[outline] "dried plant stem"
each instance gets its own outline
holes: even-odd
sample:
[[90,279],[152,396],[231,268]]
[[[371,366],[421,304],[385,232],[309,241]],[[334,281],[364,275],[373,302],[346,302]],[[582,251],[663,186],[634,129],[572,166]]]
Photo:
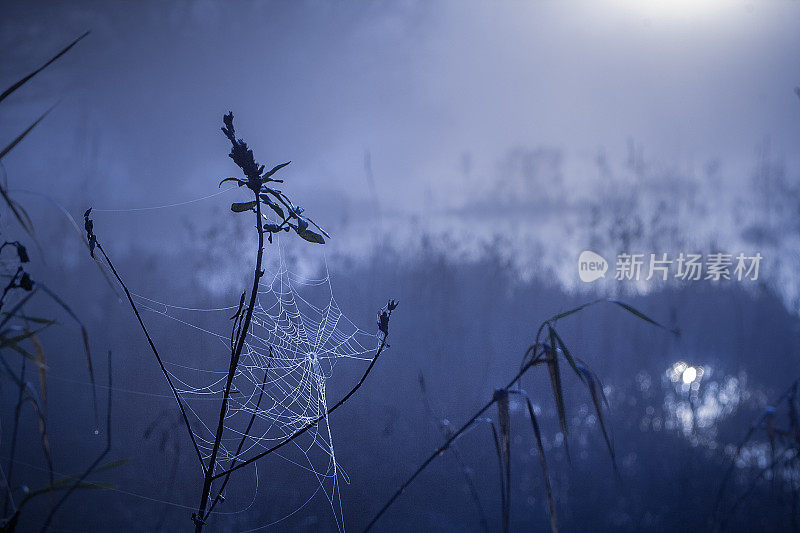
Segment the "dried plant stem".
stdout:
[[159,353],[146,327],[130,292],[120,276],[100,242],[96,240],[96,247],[101,253],[116,279],[123,289],[130,305],[146,337],[152,352],[153,352],[168,383],[175,399],[179,407],[185,424],[188,431],[202,469],[205,473],[205,468],[200,451],[183,404]]
[[[297,438],[315,426],[346,402],[363,384],[387,345],[388,332],[384,334],[373,358],[358,383],[342,398],[325,412],[272,447],[248,459],[237,464],[233,460],[229,468],[216,474],[213,472],[216,460],[216,454],[222,435],[224,416],[227,409],[227,401],[229,397],[231,382],[242,351],[257,297],[258,281],[263,274],[261,270],[264,244],[264,229],[260,226],[261,216],[260,201],[255,205],[258,224],[259,238],[259,250],[257,256],[254,280],[250,301],[246,309],[244,321],[238,326],[239,330],[229,369],[229,373],[223,398],[223,405],[220,412],[220,417],[211,460],[207,469],[198,512],[193,515],[196,533],[200,533],[212,509],[206,510],[213,482],[218,479],[225,478],[219,493],[223,490],[234,471],[241,469],[274,452]],[[393,310],[391,307],[387,310],[386,317],[387,324]],[[212,504],[211,509],[219,500],[219,494]],[[249,427],[243,437],[247,438],[249,431]]]
[[[492,407],[498,399],[495,396],[475,413],[469,420],[456,431],[438,448],[430,455],[400,487],[384,505],[373,518],[366,527],[364,531],[369,531],[381,517],[405,490],[433,461],[450,447],[454,441],[468,429]],[[511,389],[522,377],[529,369],[539,363],[538,359],[533,358],[526,363],[506,386],[504,390]]]
[[[467,465],[458,450],[455,444],[449,449],[458,464],[459,468],[463,475],[471,497],[474,502],[480,523],[484,532],[491,531],[481,499],[476,485]],[[446,438],[450,435],[449,428],[446,428],[438,419],[432,408],[428,399],[424,377],[421,372],[419,378],[422,393],[422,397],[425,408],[431,418],[436,420],[443,432],[443,436]]]
[[107,384],[108,392],[106,422],[106,445],[104,449],[95,460],[63,495],[59,501],[52,507],[41,529],[41,533],[45,533],[48,529],[52,521],[53,517],[66,500],[86,479],[100,464],[103,459],[110,451],[112,443],[111,421],[112,413],[112,398],[113,392],[112,369],[112,359],[111,352],[109,349],[108,356],[108,373]]
[[[536,438],[545,481],[550,514],[550,522],[553,533],[557,533],[557,522],[555,516],[555,506],[547,472],[540,430],[530,401],[520,386],[520,379],[534,366],[547,364],[566,450],[566,417],[563,398],[563,388],[558,367],[559,351],[591,393],[598,417],[602,419],[601,403],[607,404],[601,385],[595,375],[578,360],[573,357],[566,345],[555,330],[555,322],[602,302],[608,302],[618,306],[642,320],[663,329],[668,329],[631,306],[618,300],[597,299],[552,316],[541,324],[536,334],[535,341],[524,353],[519,371],[505,387],[496,390],[491,400],[482,407],[423,462],[382,507],[365,528],[368,532],[379,519],[423,470],[452,445],[455,440],[480,419],[486,411],[497,403],[501,429],[501,439],[492,423],[493,435],[500,465],[502,512],[502,529],[507,532],[510,524],[510,448],[506,440],[508,436],[508,393],[523,394],[527,401],[529,414]],[[601,426],[616,471],[613,448],[604,424],[601,420]],[[548,331],[549,343],[540,342],[546,327]],[[678,334],[678,330],[672,330],[673,334]]]
[[[106,445],[104,449],[86,470],[82,474],[67,476],[55,481],[51,478],[50,484],[43,488],[29,492],[21,501],[14,513],[5,525],[3,531],[14,532],[19,521],[21,512],[25,505],[40,494],[47,493],[51,494],[57,490],[62,490],[66,491],[60,499],[54,504],[46,518],[40,532],[44,533],[48,530],[55,514],[67,499],[76,489],[85,487],[85,482],[89,475],[101,468],[100,464],[103,459],[110,451],[112,442],[111,433],[112,402],[113,392],[111,353],[109,350],[108,357],[108,393],[106,421]],[[58,484],[69,479],[70,484]]]
[[[712,530],[718,532],[723,530],[727,521],[735,508],[741,503],[741,498],[736,502],[731,510],[726,514],[724,511],[724,499],[728,485],[736,468],[736,462],[745,446],[758,429],[763,428],[767,417],[767,413],[762,413],[758,418],[750,427],[737,446],[735,453],[731,456],[729,465],[723,477],[719,487],[712,517]],[[792,393],[800,384],[800,378],[796,378],[791,384],[777,399],[773,401],[773,405],[777,405],[791,397]],[[774,464],[762,469],[757,479],[764,475],[769,470],[775,466]],[[800,451],[795,453],[796,457]]]
[[[254,409],[247,427],[244,432],[240,441],[229,468],[236,465],[236,460],[249,436],[249,433],[256,419],[261,402],[263,398],[264,390],[271,362],[271,358],[265,371],[258,398]],[[230,478],[230,471],[226,476],[221,486],[217,492],[217,495],[203,518],[204,521],[210,515],[217,503],[224,499],[223,494],[228,482]],[[272,349],[270,346],[270,357],[272,354]]]
[[95,379],[91,355],[88,331],[83,323],[67,303],[63,300],[53,291],[41,282],[37,281],[35,286],[39,288],[57,304],[75,321],[80,328],[88,371],[92,388],[92,394],[95,426],[98,426],[98,417],[97,396]]
[[206,514],[206,509],[214,478],[214,471],[217,457],[224,430],[224,422],[229,400],[232,383],[246,339],[257,298],[259,282],[262,275],[262,265],[264,246],[264,232],[261,220],[261,203],[257,193],[255,193],[256,226],[258,233],[258,247],[252,287],[249,302],[245,311],[245,316],[231,357],[227,379],[219,414],[218,424],[209,462],[205,471],[204,482],[200,503],[195,519],[196,526],[195,531],[199,533],[202,529],[204,522],[203,518]]
[[[172,391],[175,400],[179,407],[203,471],[204,482],[197,511],[191,514],[196,533],[201,532],[211,511],[223,498],[223,492],[232,473],[279,449],[312,428],[343,404],[360,388],[387,344],[389,316],[398,303],[391,299],[379,316],[378,328],[383,334],[375,355],[360,380],[344,397],[322,414],[269,449],[237,464],[238,458],[251,430],[256,417],[254,412],[228,468],[215,474],[219,453],[225,430],[225,421],[234,380],[246,342],[257,301],[260,280],[264,273],[262,266],[266,233],[271,244],[273,233],[293,230],[306,241],[321,244],[325,243],[323,236],[309,229],[309,223],[324,235],[329,235],[304,214],[302,208],[293,204],[279,191],[266,185],[272,182],[283,183],[282,179],[272,179],[273,175],[291,162],[280,164],[265,173],[263,165],[259,165],[245,142],[235,136],[232,112],[224,115],[222,131],[232,144],[230,156],[243,171],[246,179],[227,178],[220,182],[234,181],[252,191],[255,196],[254,201],[232,204],[231,209],[235,212],[253,211],[255,215],[258,244],[252,286],[246,307],[244,291],[235,315],[231,334],[230,361],[211,452],[206,462],[201,452],[182,401],[134,302],[133,298],[93,231],[93,222],[90,218],[91,208],[84,213],[84,227],[90,252],[94,258],[94,248],[99,250],[114,276],[121,286]],[[267,205],[283,219],[280,224],[263,223],[262,204]],[[209,509],[209,502],[215,480],[225,477]],[[261,401],[266,383],[267,367],[256,409]]]
[[3,516],[7,515],[9,503],[12,503],[12,491],[11,482],[13,471],[17,440],[19,422],[22,404],[24,398],[26,363],[27,359],[23,357],[20,374],[18,399],[15,407],[9,460],[6,477],[6,489],[3,510]]

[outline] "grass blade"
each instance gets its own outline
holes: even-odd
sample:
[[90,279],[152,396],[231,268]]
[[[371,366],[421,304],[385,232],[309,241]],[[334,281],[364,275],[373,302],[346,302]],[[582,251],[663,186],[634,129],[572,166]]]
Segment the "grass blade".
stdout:
[[19,388],[16,405],[14,410],[13,427],[11,434],[10,452],[8,459],[8,467],[5,476],[5,486],[3,508],[3,517],[7,516],[9,505],[10,504],[14,507],[12,492],[12,483],[19,424],[21,410],[24,399],[24,394],[26,387],[25,383],[26,363],[26,359],[22,359],[21,368],[19,378],[17,378],[6,362],[4,358],[0,357],[0,361],[13,379],[17,383]]
[[507,513],[508,515],[508,504],[504,473],[505,469],[502,449],[496,425],[490,421],[491,428],[498,462],[500,482],[501,505],[502,511],[502,529],[504,533],[508,533]]
[[[33,240],[38,248],[39,244],[35,237],[32,221],[24,208],[11,198],[6,188],[0,185],[0,194],[14,215],[14,216],[25,231]],[[47,116],[54,106],[46,111],[24,131],[0,152],[0,160],[14,148],[20,142]]]
[[568,349],[562,338],[558,334],[554,327],[550,327],[551,341],[554,336],[557,345],[561,350],[571,367],[581,380],[585,379],[584,378],[583,374],[579,368],[575,360]]
[[551,323],[571,315],[580,311],[597,303],[602,300],[596,300],[584,304],[564,312],[554,315],[544,322]]
[[609,298],[608,302],[615,304],[641,319],[663,329],[668,329],[658,322],[649,317],[628,304],[618,300],[610,299]]
[[31,341],[34,347],[35,360],[38,370],[38,374],[42,396],[42,401],[45,412],[47,411],[47,370],[46,359],[43,346],[41,342],[35,334],[35,331],[31,335]]
[[568,349],[562,338],[558,334],[554,328],[549,327],[549,331],[551,335],[551,343],[553,338],[569,363],[580,379],[586,385],[590,392],[594,406],[607,448],[609,452],[616,477],[619,477],[619,472],[617,464],[613,445],[603,417],[602,407],[604,403],[608,410],[609,407],[608,402],[603,389],[602,384],[597,376],[584,365],[578,364]]
[[[47,325],[57,325],[59,321],[52,319],[31,316],[22,314],[16,314],[11,316],[11,318],[18,318],[25,321],[38,324]],[[10,313],[2,312],[2,316],[9,316]]]
[[563,394],[563,390],[558,362],[555,333],[552,327],[548,326],[550,341],[550,348],[547,352],[548,371],[549,370],[560,427],[564,438],[565,449],[569,458],[569,454],[567,440],[567,426],[565,406]]
[[[49,490],[57,490],[69,488],[74,485],[78,488],[98,488],[105,484],[95,483],[87,483],[94,486],[82,486],[73,482],[81,478],[83,473],[68,474],[56,480],[53,483],[36,491],[43,492]],[[128,462],[124,459],[111,461],[92,470],[92,473],[95,474],[115,468],[120,467]],[[103,487],[107,489],[111,487]]]
[[556,511],[552,489],[550,482],[542,438],[540,428],[533,409],[530,399],[526,396],[526,401],[529,415],[533,428],[536,440],[545,486],[548,502],[551,529],[552,533],[558,533],[557,518]]
[[52,106],[41,115],[25,130],[20,134],[5,147],[0,153],[0,160],[4,157],[26,137],[52,110],[56,106]]
[[[0,349],[8,348],[17,350],[19,343],[33,336],[47,326],[45,326],[35,331],[26,330],[21,334],[6,338],[5,333],[13,328],[9,328],[0,334]],[[31,356],[32,360],[33,356]]]
[[[85,231],[75,220],[75,219],[63,205],[57,201],[51,196],[40,192],[23,189],[15,189],[13,193],[23,193],[40,197],[55,206],[63,215],[68,221],[79,237],[87,248],[87,250],[91,250]],[[122,298],[117,288],[111,280],[106,270],[101,262],[97,258],[93,257],[95,263],[109,286],[118,298]]]
[[97,399],[95,377],[92,361],[89,341],[88,332],[83,323],[69,306],[55,293],[42,283],[37,282],[37,286],[40,288],[74,320],[80,328],[87,368],[89,375],[92,389],[95,423],[96,427],[98,424],[98,416]]
[[504,532],[509,531],[510,516],[510,411],[508,390],[500,389],[495,392],[494,396],[498,414],[498,421],[500,437],[498,450],[501,461],[501,481],[503,481],[502,487],[504,492],[503,501],[502,519]]
[[[108,391],[107,398],[106,423],[106,444],[103,450],[88,468],[77,479],[76,483],[72,484],[57,502],[52,506],[41,530],[41,533],[46,533],[55,515],[66,500],[76,488],[95,488],[99,489],[110,488],[114,488],[106,485],[92,482],[87,486],[83,486],[89,475],[96,471],[101,462],[110,451],[112,444],[111,422],[112,414],[113,383],[112,360],[111,351],[109,349],[108,356],[108,365],[107,369],[108,375],[107,387]],[[113,462],[104,466],[110,468],[119,464],[119,462]],[[53,483],[51,476],[51,484]]]
[[48,436],[46,422],[46,416],[39,402],[31,393],[32,389],[28,388],[27,391],[27,395],[24,401],[30,402],[37,416],[41,443],[47,466],[50,485],[52,484],[54,479],[54,473],[51,449]]
[[585,378],[584,381],[589,389],[604,439],[609,452],[616,477],[620,479],[620,474],[616,460],[615,450],[603,416],[603,404],[608,410],[609,406],[602,384],[597,376],[585,366],[580,366]]
[[0,101],[4,100],[23,85],[50,65],[66,53],[81,40],[91,33],[87,31],[64,48],[43,65],[18,81],[4,91],[0,96]]

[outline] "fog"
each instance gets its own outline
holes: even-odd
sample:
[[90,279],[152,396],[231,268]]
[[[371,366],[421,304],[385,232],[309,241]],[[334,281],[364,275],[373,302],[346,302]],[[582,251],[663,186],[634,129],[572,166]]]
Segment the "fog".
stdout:
[[[598,304],[555,324],[570,351],[601,379],[619,475],[614,472],[591,394],[566,363],[562,367],[569,434],[563,435],[547,369],[534,367],[522,382],[539,419],[561,530],[713,530],[722,511],[724,530],[796,530],[800,472],[792,442],[796,400],[782,395],[800,374],[800,284],[796,272],[800,243],[800,71],[800,7],[794,2],[619,2],[232,2],[4,3],[0,20],[0,79],[8,87],[88,29],[89,36],[0,104],[0,134],[7,144],[52,105],[52,112],[2,159],[3,187],[30,214],[36,242],[4,203],[0,218],[4,241],[24,241],[32,261],[24,270],[67,302],[89,332],[96,386],[92,386],[77,325],[67,311],[38,294],[23,310],[59,322],[39,334],[45,360],[30,358],[26,378],[45,410],[54,473],[65,476],[85,469],[105,445],[106,353],[113,352],[112,449],[104,461],[127,461],[90,477],[110,485],[102,490],[76,490],[54,516],[52,530],[191,530],[204,478],[171,391],[111,270],[94,262],[85,246],[82,214],[91,206],[95,232],[131,291],[157,347],[187,401],[197,436],[212,443],[230,352],[227,341],[239,298],[252,282],[256,235],[249,216],[229,209],[253,193],[220,180],[241,176],[220,129],[224,113],[234,112],[236,130],[267,168],[288,161],[279,187],[330,235],[322,247],[283,232],[265,249],[265,278],[239,386],[270,379],[260,349],[295,350],[301,320],[310,331],[333,312],[332,339],[353,334],[363,344],[342,344],[322,363],[309,351],[309,370],[270,382],[265,402],[317,405],[316,386],[329,407],[356,385],[381,339],[375,320],[388,299],[396,299],[385,350],[359,390],[336,412],[278,453],[237,471],[206,527],[211,531],[360,531],[423,461],[515,375],[543,320],[591,300],[617,298],[661,324],[654,326],[615,303]],[[419,476],[375,524],[377,531],[502,531],[502,500],[491,424],[504,416],[493,407]],[[26,407],[15,430],[22,353],[3,345],[0,459],[16,499],[48,482],[38,418]],[[547,494],[524,398],[510,395],[510,530],[550,530]],[[685,280],[618,280],[618,257],[626,253],[650,254],[763,255],[757,279]],[[293,407],[278,416],[263,408],[263,439],[239,459],[310,421]],[[585,284],[578,275],[578,255],[593,250],[609,263],[605,278]],[[41,495],[20,514],[19,531],[40,530],[54,502]],[[283,338],[268,335],[275,294],[287,332]],[[253,403],[243,402],[229,426],[241,432]],[[3,251],[4,271],[10,279],[18,267],[12,252]],[[307,306],[294,317],[288,296]]]

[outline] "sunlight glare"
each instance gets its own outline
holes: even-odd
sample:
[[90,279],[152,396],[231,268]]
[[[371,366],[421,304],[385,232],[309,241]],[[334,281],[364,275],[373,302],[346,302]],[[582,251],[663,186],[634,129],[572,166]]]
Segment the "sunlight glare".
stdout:
[[695,367],[689,366],[683,371],[682,378],[683,383],[688,384],[694,382],[697,377],[697,371]]
[[648,17],[662,18],[673,17],[683,18],[713,14],[718,13],[727,4],[731,4],[731,0],[621,0],[619,3],[627,9],[633,9]]

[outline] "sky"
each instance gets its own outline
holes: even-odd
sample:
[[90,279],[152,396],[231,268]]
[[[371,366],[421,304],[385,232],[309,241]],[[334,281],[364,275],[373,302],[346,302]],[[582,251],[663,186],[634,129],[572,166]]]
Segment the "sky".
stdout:
[[[4,55],[0,75],[9,85],[83,31],[92,30],[88,38],[0,108],[0,135],[10,139],[50,105],[59,103],[45,122],[3,161],[11,182],[49,192],[70,208],[122,209],[178,203],[216,193],[218,180],[237,171],[226,157],[228,148],[218,129],[223,112],[234,111],[238,130],[267,166],[290,160],[286,189],[329,227],[339,228],[377,210],[426,220],[430,213],[464,206],[481,194],[491,199],[511,150],[546,147],[562,153],[565,183],[573,196],[593,196],[599,178],[595,162],[601,152],[613,161],[623,161],[632,143],[652,165],[692,172],[716,160],[722,166],[720,187],[737,190],[752,171],[758,147],[768,139],[773,153],[784,160],[794,178],[800,157],[800,103],[793,89],[800,84],[800,2],[610,0],[606,2],[168,2],[73,3],[8,2],[0,26],[0,45]],[[130,238],[155,243],[160,227],[147,212],[145,217],[128,213],[120,218]],[[212,215],[210,206],[241,198],[230,192],[223,200],[197,203],[173,216],[199,221]],[[344,250],[351,242],[343,240],[331,248]],[[368,153],[371,176],[364,170]]]

